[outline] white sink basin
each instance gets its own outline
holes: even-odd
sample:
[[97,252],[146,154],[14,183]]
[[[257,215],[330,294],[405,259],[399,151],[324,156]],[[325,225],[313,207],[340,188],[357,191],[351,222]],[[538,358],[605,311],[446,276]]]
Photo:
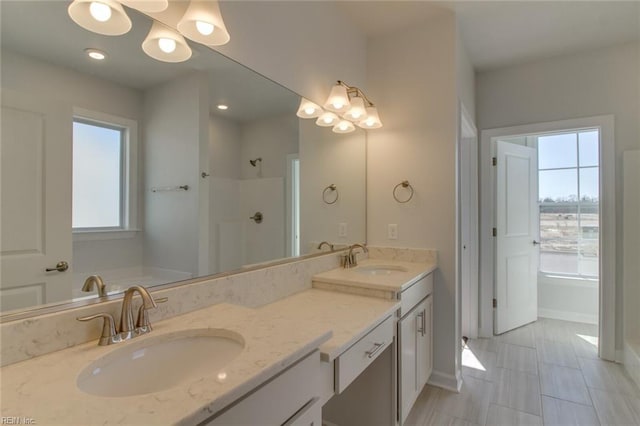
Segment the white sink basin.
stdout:
[[197,329],[169,333],[152,337],[139,342],[133,340],[123,344],[122,348],[116,350],[95,361],[83,370],[77,378],[77,387],[88,394],[109,397],[120,397],[152,393],[168,389],[188,380],[217,373],[218,380],[226,380],[225,366],[241,353],[245,345],[242,336],[230,330],[218,329]]
[[408,269],[402,266],[394,265],[366,265],[364,266],[360,266],[353,271],[363,274],[372,275],[388,275],[401,272],[408,272]]

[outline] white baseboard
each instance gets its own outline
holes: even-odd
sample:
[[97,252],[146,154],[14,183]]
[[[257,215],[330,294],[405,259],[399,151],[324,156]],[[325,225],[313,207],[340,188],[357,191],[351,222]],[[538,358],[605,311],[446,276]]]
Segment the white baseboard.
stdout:
[[462,384],[462,379],[460,371],[457,372],[456,376],[436,371],[433,371],[428,381],[428,384],[448,390],[454,392],[459,392],[461,388]]
[[568,321],[585,323],[592,324],[598,324],[598,315],[593,315],[573,312],[567,311],[561,311],[542,308],[538,308],[538,316],[541,317]]
[[636,344],[632,345],[628,342],[626,340],[624,344],[623,359],[624,367],[635,382],[640,387],[640,344]]

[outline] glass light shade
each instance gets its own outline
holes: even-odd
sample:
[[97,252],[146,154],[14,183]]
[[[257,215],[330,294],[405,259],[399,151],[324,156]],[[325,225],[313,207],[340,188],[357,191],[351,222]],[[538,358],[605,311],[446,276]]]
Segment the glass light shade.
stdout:
[[340,121],[339,117],[335,114],[331,112],[325,112],[320,115],[316,121],[317,126],[326,127],[333,126]]
[[[120,3],[113,0],[75,0],[68,6],[68,14],[75,23],[84,28],[95,33],[111,36],[115,36],[125,34],[131,29],[132,25],[131,21]],[[96,12],[101,12],[100,16],[96,16]],[[107,11],[104,6],[109,8]]]
[[381,128],[382,124],[378,114],[377,108],[375,106],[371,106],[366,108],[366,117],[358,123],[358,126],[365,129],[374,129]]
[[354,131],[355,127],[352,122],[346,120],[342,120],[336,124],[333,128],[333,132],[342,134],[345,133],[349,133]]
[[[156,21],[154,21],[150,31],[146,38],[142,44],[142,48],[145,53],[156,60],[173,63],[186,61],[191,57],[192,53],[191,49],[188,45],[184,37],[173,30]],[[166,40],[171,40],[175,42],[175,49],[168,49],[169,42]],[[161,43],[163,48],[161,48]]]
[[366,117],[366,111],[364,102],[363,98],[359,96],[356,96],[351,99],[351,108],[345,113],[344,118],[354,121],[359,121]]
[[138,10],[144,12],[150,12],[152,13],[157,12],[161,12],[167,9],[169,4],[168,0],[120,0],[121,3],[127,6]]
[[333,85],[333,87],[327,100],[324,105],[324,108],[330,111],[339,113],[343,113],[349,110],[351,106],[347,92],[346,88],[339,84]]
[[318,105],[304,98],[302,98],[296,115],[301,118],[316,118],[320,116],[324,112],[322,108]]
[[177,29],[185,36],[192,40],[206,45],[213,46],[223,45],[229,42],[230,36],[226,28],[220,10],[218,0],[192,0],[184,15],[177,25]]

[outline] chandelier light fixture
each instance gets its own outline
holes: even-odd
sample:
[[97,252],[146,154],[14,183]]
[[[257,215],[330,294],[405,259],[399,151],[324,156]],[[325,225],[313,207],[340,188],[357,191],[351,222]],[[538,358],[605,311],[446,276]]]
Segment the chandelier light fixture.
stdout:
[[349,133],[355,130],[354,124],[364,129],[375,129],[383,127],[376,107],[366,96],[360,89],[354,86],[350,86],[339,80],[332,88],[323,108],[305,98],[302,98],[296,115],[302,119],[317,118],[316,125],[323,127],[331,127],[335,133]]
[[[149,33],[142,44],[142,48],[145,53],[156,60],[173,63],[186,61],[191,57],[192,51],[184,37],[209,46],[219,46],[229,42],[230,36],[225,26],[217,0],[192,0],[177,25],[177,31],[157,21],[154,22]],[[160,13],[169,7],[169,0],[73,0],[68,9],[68,13],[72,20],[85,29],[99,34],[113,36],[122,35],[128,32],[132,26],[131,21],[122,5],[147,13]]]

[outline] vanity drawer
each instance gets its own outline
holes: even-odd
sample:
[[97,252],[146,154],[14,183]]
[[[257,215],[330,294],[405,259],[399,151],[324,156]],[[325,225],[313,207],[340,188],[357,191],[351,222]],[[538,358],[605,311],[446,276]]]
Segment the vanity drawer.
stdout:
[[400,298],[401,302],[400,313],[401,318],[411,311],[415,306],[427,296],[433,292],[433,273],[431,273],[416,282],[408,288],[401,292]]
[[335,360],[335,385],[336,393],[340,393],[364,371],[378,356],[392,344],[394,335],[394,321],[393,316],[389,316],[387,319],[353,345]]

